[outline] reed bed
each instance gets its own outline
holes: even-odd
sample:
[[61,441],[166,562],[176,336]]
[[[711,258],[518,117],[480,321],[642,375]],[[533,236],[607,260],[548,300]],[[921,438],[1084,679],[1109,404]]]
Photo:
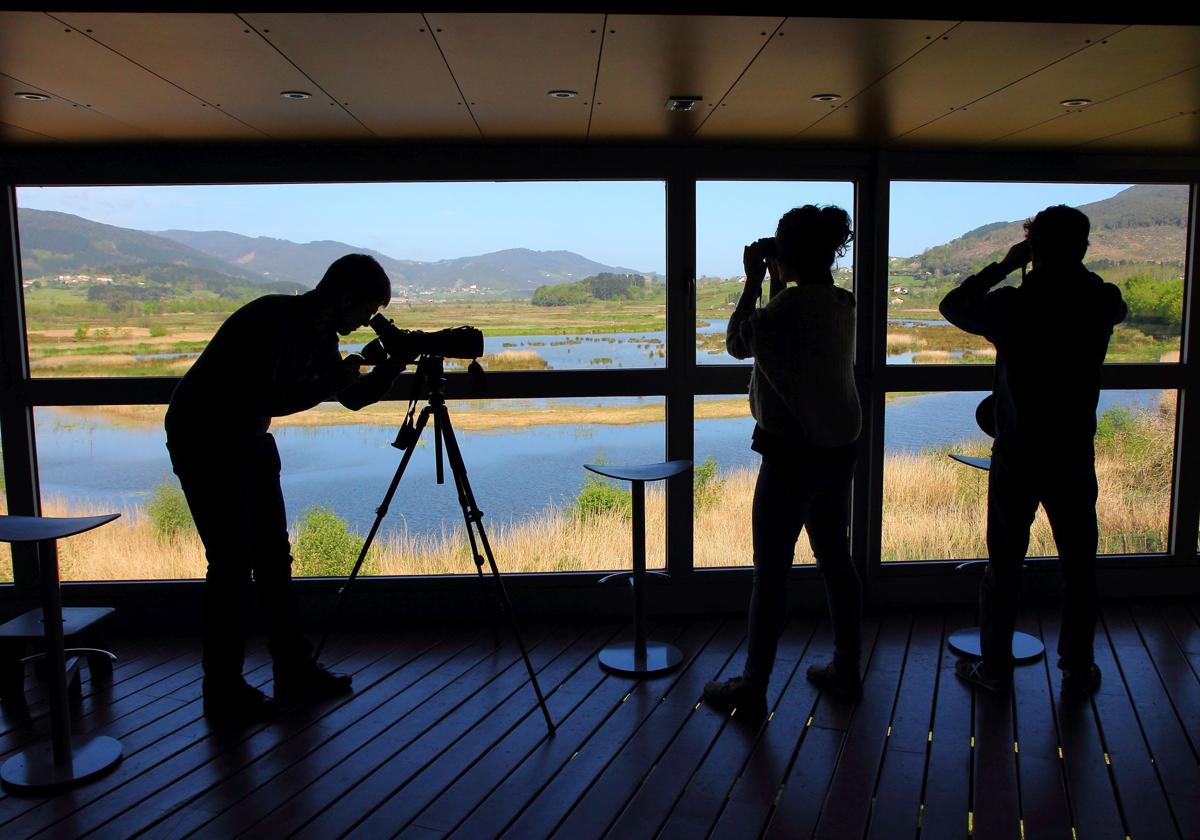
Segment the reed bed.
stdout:
[[[987,474],[949,460],[946,450],[890,454],[884,460],[882,559],[888,561],[985,558]],[[1156,552],[1166,551],[1173,451],[1175,393],[1166,391],[1157,410],[1106,414],[1097,437],[1098,514],[1101,553]],[[494,553],[503,572],[608,571],[630,567],[630,522],[621,512],[596,513],[583,519],[566,509],[549,507],[537,518],[521,522],[485,520]],[[203,578],[205,564],[203,548],[194,532],[160,540],[144,507],[133,506],[116,522],[63,542],[60,549],[63,580],[121,580]],[[695,513],[694,564],[698,567],[744,566],[752,563],[751,508],[756,470],[742,468],[722,471],[705,491]],[[474,566],[462,528],[449,526],[439,535],[392,533],[379,539],[370,562],[371,568],[384,575],[474,574]],[[647,562],[651,568],[664,565],[665,499],[662,486],[647,487]],[[1030,556],[1057,554],[1045,515],[1039,510],[1031,535]],[[47,515],[86,515],[108,511],[51,498],[44,504]],[[807,539],[800,537],[794,562],[804,564],[814,562]],[[986,454],[987,442],[979,439],[955,448],[965,454]]]

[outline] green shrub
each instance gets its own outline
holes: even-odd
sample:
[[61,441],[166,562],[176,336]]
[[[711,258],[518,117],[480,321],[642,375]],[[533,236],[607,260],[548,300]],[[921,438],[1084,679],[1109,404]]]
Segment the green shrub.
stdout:
[[[303,511],[297,523],[296,534],[292,547],[294,576],[340,576],[350,573],[362,547],[362,538],[349,530],[347,522],[327,506],[313,505]],[[370,574],[372,564],[369,560],[364,566],[360,573]]]
[[193,518],[182,489],[176,484],[169,482],[163,482],[156,487],[146,507],[156,535],[161,541],[167,541],[186,534],[194,533],[196,529]]
[[568,514],[571,518],[581,522],[611,513],[615,513],[628,520],[632,515],[632,500],[630,491],[618,487],[597,478],[589,477],[579,492],[575,502],[568,510]]
[[693,473],[694,512],[697,513],[715,506],[719,501],[724,482],[720,475],[717,462],[710,456],[701,464],[694,466]]
[[78,326],[74,332],[74,339],[78,341],[83,340],[88,337],[88,327],[84,326]]
[[167,336],[169,332],[166,327],[161,324],[153,324],[148,327],[150,337],[162,337]]

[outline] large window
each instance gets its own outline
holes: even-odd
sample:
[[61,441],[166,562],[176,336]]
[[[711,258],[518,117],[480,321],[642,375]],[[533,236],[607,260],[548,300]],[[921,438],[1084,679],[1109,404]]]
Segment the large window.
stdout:
[[[392,278],[393,300],[384,313],[403,328],[426,330],[471,323],[486,335],[482,365],[489,371],[633,370],[665,367],[665,201],[662,181],[521,183],[324,184],[65,188],[20,188],[17,192],[28,347],[33,377],[177,376],[185,373],[229,313],[261,294],[302,294],[313,287],[331,261],[348,252],[370,252]],[[584,462],[639,462],[664,458],[662,397],[581,397],[569,400],[455,401],[452,406],[471,480],[501,567],[509,571],[547,572],[621,568],[629,564],[629,491],[583,471]],[[71,549],[64,563],[65,580],[202,578],[204,556],[166,456],[160,405],[39,408],[35,415],[45,509],[61,513],[119,509],[123,520]],[[403,416],[402,405],[383,402],[355,414],[331,403],[272,423],[284,465],[282,478],[299,576],[346,573],[401,455],[389,445]],[[473,574],[454,485],[435,486],[432,448],[423,441],[385,521],[366,569],[367,574]],[[663,566],[664,493],[652,487],[648,500],[649,563]],[[356,350],[374,335],[364,328],[343,339],[342,351]],[[447,359],[447,370],[460,370],[466,363]]]
[[[304,294],[342,253],[372,252],[392,278],[393,300],[384,313],[401,327],[428,330],[469,323],[483,330],[491,390],[474,392],[453,359],[450,410],[497,561],[504,572],[606,572],[629,568],[630,487],[586,472],[584,463],[632,464],[692,456],[693,478],[647,485],[647,563],[670,571],[744,569],[752,563],[751,504],[758,465],[746,392],[751,360],[733,360],[724,347],[728,319],[744,288],[742,247],[773,232],[782,213],[803,204],[838,205],[851,212],[859,247],[836,260],[833,279],[859,298],[856,373],[864,398],[864,427],[852,503],[854,548],[877,546],[888,575],[923,573],[903,563],[986,558],[987,475],[947,456],[989,454],[991,442],[976,425],[975,408],[991,386],[995,348],[943,321],[937,307],[948,290],[1023,239],[1022,222],[1055,203],[1081,207],[1093,224],[1085,265],[1122,291],[1130,316],[1114,331],[1102,377],[1096,444],[1101,555],[1145,555],[1148,566],[1184,559],[1196,524],[1195,501],[1171,496],[1184,482],[1175,453],[1187,444],[1185,319],[1190,187],[1182,184],[1092,183],[897,180],[859,191],[855,178],[924,175],[901,153],[876,172],[864,157],[828,170],[789,163],[791,180],[753,180],[777,169],[743,157],[747,179],[732,180],[740,166],[718,161],[719,180],[687,176],[691,161],[672,162],[674,180],[464,182],[20,188],[16,190],[26,331],[6,338],[5,352],[28,351],[32,379],[5,397],[32,404],[42,507],[50,516],[121,511],[121,520],[62,545],[64,581],[199,579],[205,558],[165,451],[162,421],[171,383],[136,378],[182,376],[229,314],[259,294]],[[341,576],[349,570],[402,455],[391,446],[406,406],[393,400],[351,412],[332,402],[274,422],[297,576]],[[431,430],[427,432],[389,509],[364,572],[365,576],[474,575],[454,484],[436,485]],[[1057,553],[1041,513],[1032,534],[1030,556]],[[0,579],[34,580],[3,553]],[[342,340],[344,353],[359,348],[374,334],[363,329]],[[794,551],[797,567],[814,563],[804,535]],[[681,250],[695,233],[695,274]],[[1004,177],[1004,171],[963,170],[973,178]],[[890,207],[873,206],[886,186]]]

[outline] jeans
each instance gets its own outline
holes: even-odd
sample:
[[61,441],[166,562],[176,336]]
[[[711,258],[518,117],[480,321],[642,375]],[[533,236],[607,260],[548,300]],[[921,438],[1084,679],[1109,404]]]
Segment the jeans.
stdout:
[[1098,535],[1096,515],[1097,483],[1093,460],[1079,459],[1065,464],[1042,458],[1035,467],[994,456],[989,474],[987,537],[989,561],[980,589],[981,652],[984,660],[998,667],[1012,667],[1011,648],[1018,606],[1021,570],[1028,547],[1030,531],[1039,503],[1045,508],[1061,560],[1064,594],[1058,652],[1065,669],[1085,669],[1093,663],[1093,641],[1098,609],[1095,569]]
[[245,654],[247,597],[253,580],[266,623],[270,651],[276,665],[300,662],[311,648],[299,633],[296,600],[291,584],[291,558],[284,502],[279,480],[280,460],[273,436],[267,434],[220,446],[168,440],[172,462],[206,550],[207,566],[204,607],[203,668],[206,678],[218,681],[240,680]]
[[764,690],[769,682],[780,636],[787,619],[787,583],[800,530],[805,529],[824,580],[834,633],[835,661],[839,667],[858,669],[861,645],[862,585],[850,557],[848,536],[851,468],[803,469],[791,462],[764,457],[758,474],[752,508],[754,580],[749,613],[748,651],[743,677]]

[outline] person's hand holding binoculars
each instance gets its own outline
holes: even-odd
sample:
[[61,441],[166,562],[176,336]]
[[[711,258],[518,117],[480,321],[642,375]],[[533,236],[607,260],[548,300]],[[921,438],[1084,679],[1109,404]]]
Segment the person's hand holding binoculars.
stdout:
[[1028,240],[1024,240],[1011,247],[999,265],[1006,275],[1018,269],[1023,267],[1030,262],[1032,257],[1030,244]]

